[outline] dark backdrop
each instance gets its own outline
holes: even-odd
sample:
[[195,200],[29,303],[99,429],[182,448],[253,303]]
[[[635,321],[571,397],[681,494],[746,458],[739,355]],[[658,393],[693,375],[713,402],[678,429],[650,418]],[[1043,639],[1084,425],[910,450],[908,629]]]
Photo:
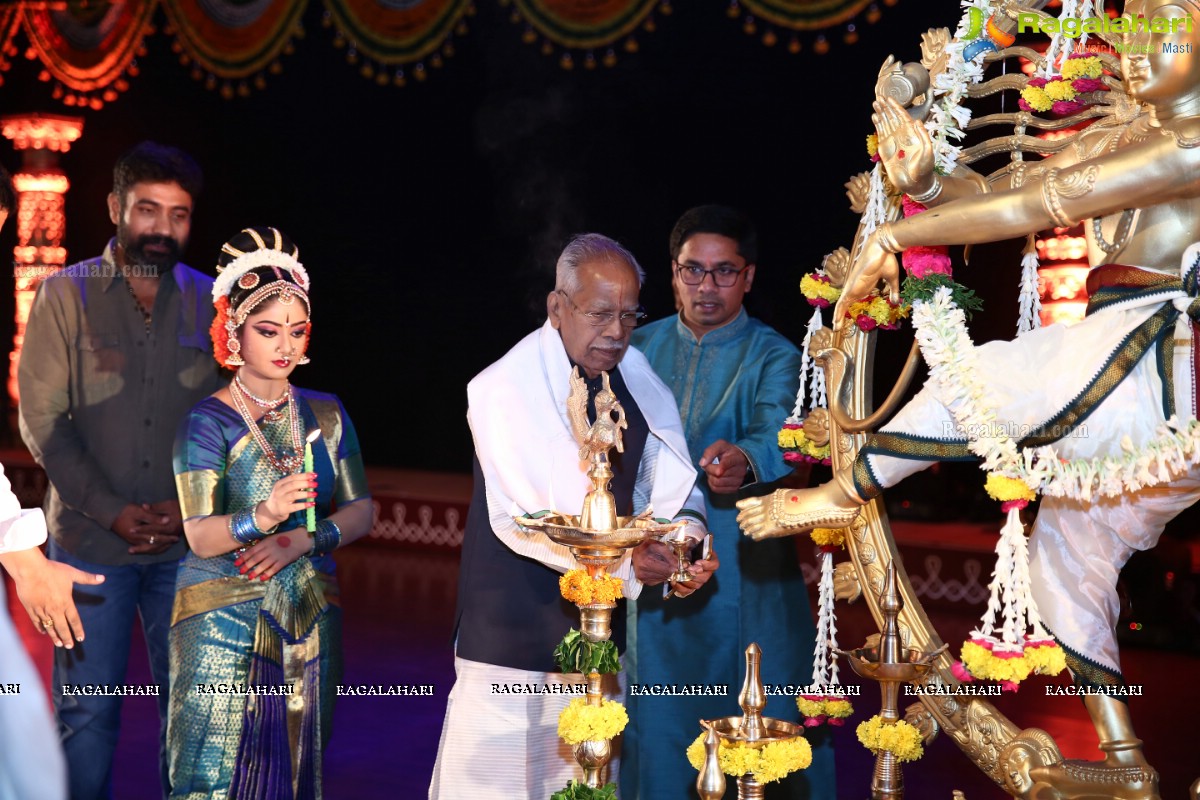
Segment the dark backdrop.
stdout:
[[[888,52],[916,61],[921,30],[958,21],[958,0],[903,3],[885,10],[877,25],[859,25],[861,40],[818,57],[808,46],[798,56],[745,35],[718,0],[681,2],[612,67],[566,71],[521,40],[521,30],[493,0],[483,0],[466,36],[456,39],[457,54],[421,83],[382,88],[362,78],[333,46],[315,1],[305,17],[306,36],[263,91],[228,101],[189,77],[163,33],[153,34],[128,92],[99,112],[87,111],[83,137],[62,160],[69,175],[67,242],[71,261],[96,255],[113,231],[104,209],[114,158],[143,137],[176,144],[192,152],[206,169],[207,187],[199,200],[186,261],[210,273],[221,243],[245,225],[276,225],[296,239],[314,282],[314,363],[294,376],[298,384],[339,393],[356,421],[369,464],[451,470],[469,469],[471,446],[465,416],[465,382],[543,320],[555,257],[568,235],[594,229],[627,244],[650,272],[643,298],[654,319],[672,312],[666,236],[682,210],[703,202],[725,202],[745,208],[758,222],[763,250],[749,309],[798,342],[810,312],[797,283],[830,250],[849,243],[857,221],[845,200],[843,182],[870,166],[864,150],[876,71]],[[988,298],[998,281],[997,301],[974,328],[978,339],[1011,334],[1015,321],[1017,257],[1011,244],[997,269],[987,268],[987,251],[973,258],[970,282]],[[37,79],[38,65],[19,59],[0,88],[0,111],[69,113]],[[880,359],[888,362],[908,348],[908,333],[884,335]],[[11,296],[2,291],[0,334],[10,338]],[[0,157],[14,168],[19,160],[6,143]],[[11,228],[0,239],[5,250],[14,244]]]

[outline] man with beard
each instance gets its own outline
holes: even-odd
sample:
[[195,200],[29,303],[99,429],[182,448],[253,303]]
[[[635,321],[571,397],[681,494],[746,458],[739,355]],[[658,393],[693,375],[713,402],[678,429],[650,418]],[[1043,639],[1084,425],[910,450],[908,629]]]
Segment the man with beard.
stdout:
[[[79,618],[89,635],[85,644],[55,650],[53,696],[68,767],[70,796],[76,800],[110,797],[111,767],[120,721],[121,695],[125,675],[135,614],[140,614],[165,734],[168,675],[167,636],[173,602],[177,563],[186,551],[170,458],[177,423],[195,403],[220,388],[222,381],[211,353],[212,280],[177,261],[188,239],[194,200],[203,179],[198,165],[181,150],[145,141],[120,158],[114,169],[114,187],[106,202],[117,233],[100,257],[73,265],[43,281],[30,311],[18,374],[21,436],[50,479],[45,508],[50,534],[49,558],[104,577],[104,583],[77,588]],[[166,788],[165,756],[160,752],[160,768]]]

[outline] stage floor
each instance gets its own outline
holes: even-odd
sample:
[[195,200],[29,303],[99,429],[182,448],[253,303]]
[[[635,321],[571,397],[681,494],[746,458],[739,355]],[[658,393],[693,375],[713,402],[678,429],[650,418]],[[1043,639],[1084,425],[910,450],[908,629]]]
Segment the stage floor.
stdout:
[[[453,682],[450,636],[457,569],[457,552],[409,551],[365,544],[338,554],[345,618],[346,683],[435,685],[434,697],[342,697],[338,704],[333,735],[325,761],[325,795],[332,800],[376,800],[381,797],[424,798],[435,756],[446,696]],[[1193,722],[1200,711],[1200,658],[1182,653],[1126,647],[1124,654],[1129,681],[1145,685],[1145,696],[1132,698],[1131,705],[1149,757],[1162,774],[1164,798],[1184,798],[1189,783],[1200,775],[1200,744],[1194,736],[1181,734],[1181,725]],[[1070,757],[1096,758],[1093,733],[1077,698],[1045,697],[1043,682],[1031,681],[1017,694],[1001,698],[998,706],[1018,724],[1047,729]],[[923,759],[904,768],[908,795],[921,800],[950,799],[952,790],[964,790],[967,800],[988,800],[1005,796],[945,737],[934,742]],[[144,698],[130,698],[126,704],[116,770],[116,798],[153,799],[155,731],[153,704]],[[855,740],[854,725],[878,708],[878,696],[866,686],[850,724],[834,731],[839,781],[838,798],[860,800],[868,795],[872,758]],[[977,621],[979,610],[974,604],[930,603],[930,616],[946,641],[958,642]],[[875,629],[862,603],[839,607],[839,638],[843,645],[857,644]],[[148,679],[139,643],[135,643],[131,683]],[[844,680],[856,680],[843,669]],[[762,644],[769,657],[770,642]]]

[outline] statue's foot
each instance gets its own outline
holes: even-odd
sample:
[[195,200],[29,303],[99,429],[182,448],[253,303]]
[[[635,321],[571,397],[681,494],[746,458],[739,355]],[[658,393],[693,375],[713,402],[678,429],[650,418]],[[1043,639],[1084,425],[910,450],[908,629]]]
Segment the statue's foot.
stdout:
[[737,502],[739,510],[737,522],[746,534],[756,540],[799,534],[819,527],[842,528],[850,526],[858,516],[862,503],[857,497],[849,498],[836,479],[818,487],[803,489],[781,489],[769,495],[744,499]]
[[1062,798],[1129,800],[1160,800],[1158,773],[1141,758],[1135,760],[1110,758],[1106,761],[1094,762],[1068,760],[1030,770],[1030,777],[1038,784],[1045,784],[1055,789]]

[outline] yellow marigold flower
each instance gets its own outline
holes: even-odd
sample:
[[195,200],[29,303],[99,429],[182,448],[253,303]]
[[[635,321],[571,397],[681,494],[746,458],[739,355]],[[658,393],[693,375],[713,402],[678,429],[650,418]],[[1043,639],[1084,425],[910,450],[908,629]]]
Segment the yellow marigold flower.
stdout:
[[811,531],[810,535],[814,543],[819,546],[843,546],[845,541],[845,529],[816,528]]
[[581,569],[575,569],[569,571],[560,577],[559,582],[561,595],[570,602],[581,605],[593,602],[592,582],[586,571]]
[[878,139],[877,134],[871,134],[866,137],[866,145],[869,158],[874,158],[878,151]]
[[1022,90],[1021,95],[1028,105],[1036,111],[1041,112],[1049,111],[1053,107],[1053,102],[1042,88],[1031,86],[1027,86]]
[[1103,71],[1100,59],[1094,56],[1068,59],[1063,63],[1061,73],[1064,80],[1070,81],[1080,77],[1095,79],[1102,77]]
[[902,719],[888,724],[878,715],[858,725],[857,737],[864,746],[875,754],[885,751],[892,752],[899,762],[913,761],[923,756],[923,745],[920,731]]
[[1066,669],[1065,654],[1057,644],[1044,644],[1046,645],[1027,646],[1024,652],[1024,657],[1034,673],[1044,675],[1056,675]]
[[[740,744],[732,745],[722,741],[718,750],[721,769],[727,775],[738,777],[750,771],[761,782],[775,782],[795,771],[807,768],[812,762],[811,746],[804,738],[799,736],[792,739],[768,744],[758,750]],[[686,749],[687,758],[696,770],[702,769],[705,756],[704,739],[706,735],[702,734]]]
[[1043,90],[1050,99],[1056,101],[1064,101],[1075,100],[1077,93],[1069,80],[1055,81],[1047,83]]
[[592,584],[592,602],[610,604],[623,597],[623,580],[617,577],[604,573],[593,579]]
[[853,709],[852,705],[848,700],[842,699],[829,699],[824,702],[825,712],[829,717],[836,718],[845,718],[849,716],[853,713]]
[[574,698],[567,707],[561,712],[558,723],[558,735],[566,743],[573,746],[585,741],[611,739],[621,733],[628,723],[628,716],[624,707],[619,702],[602,699],[599,706],[587,705],[587,698]]
[[993,499],[1002,502],[1018,500],[1025,500],[1030,501],[1036,498],[1036,494],[1023,480],[1003,475],[999,473],[991,472],[987,476],[985,486],[986,493]]
[[965,642],[961,651],[961,660],[970,673],[977,678],[987,680],[1019,682],[1027,678],[1031,671],[1031,666],[1025,656],[1005,658],[997,657],[988,649],[973,642]]
[[806,717],[817,717],[825,714],[823,700],[813,700],[800,696],[796,696],[796,703],[801,714]]
[[809,299],[823,299],[832,304],[840,298],[842,290],[827,281],[816,279],[811,273],[803,276],[800,285],[802,294]]

